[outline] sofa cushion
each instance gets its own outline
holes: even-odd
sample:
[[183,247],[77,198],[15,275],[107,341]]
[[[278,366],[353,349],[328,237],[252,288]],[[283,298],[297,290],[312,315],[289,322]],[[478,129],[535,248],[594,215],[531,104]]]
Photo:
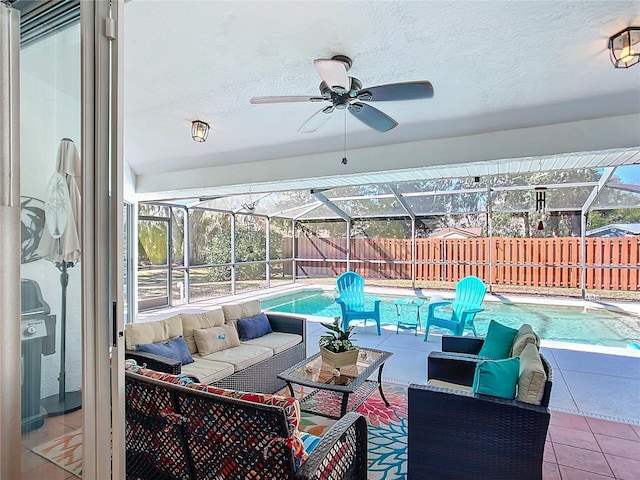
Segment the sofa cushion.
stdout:
[[193,377],[202,383],[211,383],[220,380],[233,374],[234,372],[234,367],[232,364],[199,358],[196,353],[194,362],[188,365],[182,366],[182,373]]
[[520,360],[517,356],[512,358],[497,360],[482,360],[477,363],[472,389],[472,392],[510,399],[514,399],[516,395],[516,386],[518,381]]
[[301,343],[303,340],[301,335],[281,332],[273,332],[258,338],[249,340],[241,343],[248,345],[255,345],[269,348],[273,350],[274,355],[280,353]]
[[491,320],[488,329],[487,334],[482,347],[478,355],[484,357],[491,359],[504,359],[509,357],[515,336],[518,332],[518,330],[508,327],[499,323],[494,320]]
[[473,387],[469,386],[461,385],[453,383],[435,379],[431,379],[426,382],[428,386],[445,388],[464,391],[467,392],[471,392]]
[[270,394],[252,393],[220,388],[209,385],[195,383],[187,386],[194,389],[232,398],[263,404],[278,406],[283,408],[286,414],[289,431],[291,435],[286,441],[296,457],[296,466],[299,466],[307,456],[299,429],[300,415],[300,407],[298,401],[293,397]]
[[217,352],[211,354],[200,358],[231,364],[234,366],[234,371],[238,371],[264,360],[273,356],[273,351],[269,348],[259,346],[242,344],[239,346]]
[[126,349],[135,350],[138,344],[147,344],[164,342],[183,335],[182,323],[179,315],[162,320],[150,322],[143,322],[129,323],[125,325],[125,343]]
[[542,363],[539,352],[535,344],[530,343],[525,346],[520,355],[520,361],[517,397],[520,401],[536,405],[540,405],[543,397],[547,376]]
[[511,356],[519,356],[525,347],[525,346],[529,344],[534,344],[537,348],[540,344],[540,340],[537,334],[532,329],[531,325],[527,324],[523,324],[518,331],[514,339],[511,352]]
[[258,299],[244,302],[226,304],[222,306],[226,323],[231,323],[235,325],[238,319],[253,317],[257,315],[261,312],[260,302]]
[[181,313],[180,316],[182,322],[183,336],[191,353],[196,353],[197,347],[193,334],[193,329],[204,329],[212,327],[219,327],[225,324],[224,315],[221,307],[216,307],[204,313]]
[[245,341],[261,337],[273,331],[265,313],[259,313],[258,315],[247,318],[242,318],[237,320],[237,329],[241,340]]
[[140,344],[136,345],[136,350],[154,354],[180,361],[184,365],[188,365],[194,361],[182,336],[177,338],[164,342],[145,344]]
[[240,345],[237,330],[231,325],[224,325],[219,327],[214,327],[203,329],[193,329],[192,332],[197,346],[197,350],[200,355],[204,357],[212,353]]

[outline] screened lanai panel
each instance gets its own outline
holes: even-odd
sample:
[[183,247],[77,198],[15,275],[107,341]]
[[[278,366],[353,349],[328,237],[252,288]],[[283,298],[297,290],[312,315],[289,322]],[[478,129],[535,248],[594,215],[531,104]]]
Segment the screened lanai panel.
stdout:
[[381,198],[364,198],[344,200],[334,200],[335,205],[353,218],[368,217],[374,217],[407,215],[406,211],[395,197],[387,198]]
[[293,228],[292,221],[287,219],[280,219],[276,218],[270,220],[269,251],[269,256],[270,260],[274,260],[292,258],[293,254]]
[[463,213],[474,213],[486,211],[486,191],[479,191],[471,193],[441,194],[407,194],[403,196],[412,211],[418,216]]
[[318,201],[317,198],[310,194],[309,190],[299,190],[295,191],[288,191],[256,194],[234,195],[211,199],[198,203],[198,207],[216,210],[227,211],[242,213],[252,213],[260,215],[273,216],[283,216],[289,218],[293,217],[296,210],[300,208]]
[[185,210],[181,208],[173,207],[171,209],[172,214],[171,219],[171,241],[172,263],[173,266],[184,266],[184,224]]
[[321,220],[326,219],[330,220],[334,219],[337,220],[341,218],[338,214],[329,208],[325,205],[318,203],[319,206],[310,211],[306,211],[306,209],[302,208],[300,210],[301,215],[297,218],[300,220]]
[[190,245],[190,263],[192,266],[197,265],[205,265],[226,264],[231,261],[231,215],[226,213],[197,209],[193,209],[189,211]]
[[438,179],[404,182],[396,184],[397,191],[402,194],[437,192],[441,192],[465,189],[466,190],[486,190],[486,179],[481,178],[479,182],[475,182],[475,177],[468,177],[464,178]]
[[[493,213],[522,212],[536,212],[536,192],[535,187],[525,187],[527,188],[516,190],[503,190],[492,192],[491,199],[491,208]],[[565,188],[548,188],[544,190],[544,210],[548,211],[559,210],[580,210],[593,190],[594,186],[569,186]]]
[[640,208],[640,193],[631,192],[611,187],[605,186],[597,196],[592,206],[593,209],[632,208]]
[[318,199],[307,190],[275,192],[266,197],[257,204],[255,212],[271,216],[281,216],[287,218],[294,218],[293,214],[301,207],[306,207],[318,202]]
[[266,218],[253,215],[236,215],[235,232],[235,256],[236,262],[247,262],[262,261],[266,260]]
[[166,206],[149,203],[139,203],[138,208],[138,216],[144,216],[159,217],[168,218],[169,216],[170,207]]
[[323,192],[329,199],[333,199],[349,197],[369,197],[379,195],[388,195],[393,193],[390,187],[386,184],[369,184],[365,185],[349,186],[338,187],[324,191]]

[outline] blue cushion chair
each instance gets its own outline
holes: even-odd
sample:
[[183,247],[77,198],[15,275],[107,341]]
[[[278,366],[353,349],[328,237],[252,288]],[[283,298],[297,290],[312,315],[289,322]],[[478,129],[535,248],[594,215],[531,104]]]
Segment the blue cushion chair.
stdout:
[[[483,311],[482,304],[486,291],[486,286],[478,277],[472,276],[468,276],[458,281],[456,285],[456,291],[454,301],[442,301],[429,303],[428,312],[424,341],[428,340],[429,329],[433,326],[445,328],[452,331],[454,335],[461,336],[466,325],[472,329],[473,333],[477,336],[473,320],[476,314]],[[450,309],[443,309],[439,307],[450,306]]]
[[365,296],[364,291],[364,278],[355,272],[346,272],[339,276],[336,282],[337,286],[338,296],[334,299],[340,305],[342,312],[343,330],[347,329],[350,321],[363,319],[366,327],[366,320],[371,319],[375,320],[377,325],[377,334],[381,335],[380,324],[380,299],[375,297]]

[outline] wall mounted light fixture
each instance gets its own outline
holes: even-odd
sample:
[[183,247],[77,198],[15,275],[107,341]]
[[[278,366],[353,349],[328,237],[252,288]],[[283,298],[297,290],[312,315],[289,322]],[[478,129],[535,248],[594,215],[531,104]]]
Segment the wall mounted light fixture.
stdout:
[[633,65],[640,63],[640,31],[640,27],[628,27],[609,38],[609,47],[611,60],[615,68],[628,68]]
[[204,142],[207,138],[210,128],[209,124],[205,122],[198,120],[192,121],[192,127],[191,132],[193,140],[200,143]]

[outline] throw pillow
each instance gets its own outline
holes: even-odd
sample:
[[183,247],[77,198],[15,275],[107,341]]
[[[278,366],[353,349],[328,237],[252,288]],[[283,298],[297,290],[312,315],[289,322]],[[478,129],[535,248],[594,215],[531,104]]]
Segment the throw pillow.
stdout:
[[540,340],[537,334],[532,329],[531,325],[527,324],[523,324],[518,331],[518,332],[513,341],[511,356],[519,356],[525,347],[525,346],[529,344],[533,344],[538,348],[540,344]]
[[137,344],[136,350],[159,355],[179,361],[184,365],[186,365],[194,362],[189,350],[183,337],[178,337],[174,339],[163,343]]
[[547,379],[547,375],[544,369],[539,352],[535,344],[527,344],[522,351],[520,357],[520,372],[518,382],[518,400],[535,405],[540,405],[542,400]]
[[510,359],[496,360],[482,360],[477,363],[472,390],[475,393],[485,394],[508,399],[514,399],[516,395],[516,385],[518,381],[520,362],[519,357],[508,358]]
[[254,338],[258,338],[272,332],[272,329],[265,313],[261,313],[253,317],[241,319],[237,320],[237,326],[241,341],[246,341]]
[[477,355],[491,359],[504,359],[509,357],[515,336],[518,332],[518,330],[505,326],[493,320],[491,320],[485,340],[481,349]]
[[206,356],[212,353],[216,352],[240,345],[237,331],[233,325],[226,325],[219,327],[215,327],[203,329],[194,329],[193,334],[199,355]]
[[204,313],[181,313],[180,317],[182,321],[183,335],[191,353],[196,353],[197,347],[194,337],[193,331],[196,329],[204,329],[212,327],[219,327],[225,324],[224,314],[221,307],[214,307],[214,308]]

